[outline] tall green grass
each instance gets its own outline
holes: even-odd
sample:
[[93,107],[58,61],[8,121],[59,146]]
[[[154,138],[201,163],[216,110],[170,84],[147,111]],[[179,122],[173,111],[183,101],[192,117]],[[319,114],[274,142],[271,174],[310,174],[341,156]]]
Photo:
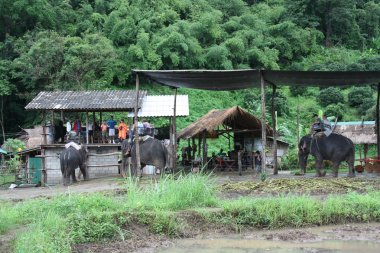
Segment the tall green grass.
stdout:
[[309,196],[295,196],[291,195],[285,196],[255,199],[245,197],[237,200],[224,201],[221,205],[223,211],[216,213],[204,214],[206,218],[214,222],[230,225],[236,227],[251,226],[259,228],[267,227],[271,228],[292,227],[298,227],[310,225],[320,225],[333,224],[347,222],[357,222],[380,221],[380,191],[363,194],[359,194],[354,192],[344,195],[328,197],[325,201],[318,200]]
[[189,208],[215,206],[217,202],[217,199],[215,195],[214,183],[210,176],[211,175],[193,174],[184,175],[179,175],[175,180],[172,176],[168,176],[158,181],[153,181],[147,186],[143,187],[139,186],[137,182],[132,180],[127,181],[126,185],[127,189],[127,199],[126,206],[131,209],[158,210],[179,210]]
[[[148,226],[151,232],[172,236],[179,236],[184,229],[192,229],[181,212],[189,210],[198,211],[210,222],[219,223],[238,228],[246,226],[259,228],[298,227],[309,225],[318,225],[347,222],[357,222],[380,221],[380,192],[371,192],[364,194],[359,194],[354,192],[344,195],[329,197],[323,201],[307,196],[298,196],[286,195],[278,197],[258,198],[246,197],[234,200],[221,200],[216,195],[214,184],[210,175],[192,174],[176,178],[167,177],[143,186],[132,180],[126,182],[127,195],[123,196],[112,196],[99,193],[89,194],[72,194],[56,196],[50,199],[39,199],[16,203],[0,202],[0,234],[19,226],[26,226],[25,231],[20,233],[15,240],[15,252],[61,252],[66,253],[71,251],[72,245],[77,243],[96,242],[113,238],[124,239],[132,233],[128,229],[130,222],[139,222]],[[209,212],[207,207],[219,207]]]

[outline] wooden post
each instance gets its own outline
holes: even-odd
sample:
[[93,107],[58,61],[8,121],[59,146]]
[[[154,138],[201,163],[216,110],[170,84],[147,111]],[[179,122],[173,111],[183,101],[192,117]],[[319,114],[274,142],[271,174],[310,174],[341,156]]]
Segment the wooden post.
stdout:
[[274,164],[273,165],[273,170],[274,168],[273,174],[276,175],[278,174],[277,152],[277,138],[276,123],[277,125],[276,118],[274,104],[274,102],[276,94],[276,85],[272,85],[272,96],[271,107],[271,111],[273,130],[273,160]]
[[43,127],[43,144],[45,144],[46,146],[47,142],[46,127],[46,112],[44,109],[43,114],[43,125],[42,123]]
[[380,84],[379,82],[377,89],[377,96],[376,113],[376,126],[377,144],[377,154],[379,158],[380,156],[380,124],[379,115],[380,97]]
[[192,158],[190,159],[194,160],[195,159],[196,151],[194,150],[195,144],[195,137],[192,137]]
[[199,133],[198,140],[198,157],[200,157],[201,147],[201,136]]
[[55,114],[53,109],[51,112],[51,125],[54,126],[54,118]]
[[242,153],[239,149],[238,154],[238,167],[239,175],[242,176],[242,161],[241,157],[242,159],[241,155],[242,157]]
[[177,144],[176,127],[176,114],[177,92],[177,88],[175,88],[174,96],[174,100],[173,117],[173,133],[172,131],[173,139],[173,174],[176,168],[177,160]]
[[298,145],[300,141],[300,137],[299,124],[299,117],[300,111],[300,107],[298,104],[297,109],[297,124],[296,122],[297,126],[297,145]]
[[89,138],[88,123],[89,125],[88,118],[88,111],[86,111],[86,144],[89,144]]
[[265,103],[265,83],[262,71],[260,71],[260,76],[261,96],[261,109],[262,115],[261,120],[262,144],[262,172],[267,171],[265,170],[266,160],[266,156],[265,152],[266,144],[266,120],[265,116],[266,112]]
[[173,141],[173,117],[169,117],[169,158],[170,156],[169,163],[169,167],[172,168],[173,168],[174,164],[173,165],[174,157],[173,159],[174,154]]
[[136,153],[136,174],[139,175],[140,175],[140,156],[139,143],[138,124],[138,113],[139,89],[139,76],[140,75],[136,74],[136,94],[135,99],[134,118],[134,132],[135,137]]
[[64,120],[64,113],[62,109],[61,112],[61,120],[64,124],[65,123]]
[[204,130],[202,136],[203,134],[203,153],[202,164],[203,164],[202,168],[205,169],[204,167],[207,163],[207,132],[208,131]]
[[100,125],[103,123],[102,114],[101,110],[99,113]]

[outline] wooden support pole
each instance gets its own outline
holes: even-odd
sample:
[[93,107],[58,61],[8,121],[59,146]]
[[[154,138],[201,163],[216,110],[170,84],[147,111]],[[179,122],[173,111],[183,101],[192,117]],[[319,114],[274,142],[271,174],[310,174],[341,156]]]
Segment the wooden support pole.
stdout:
[[197,154],[198,157],[196,158],[200,157],[201,151],[201,136],[199,133],[198,140],[198,156]]
[[101,110],[99,113],[100,125],[103,123],[102,114]]
[[86,111],[86,144],[89,144],[89,131],[88,127],[89,123],[88,118],[88,111]]
[[380,156],[380,122],[379,117],[380,95],[380,82],[377,87],[377,96],[376,113],[376,126],[377,144],[377,154],[379,158]]
[[278,174],[277,152],[277,130],[276,132],[277,125],[274,105],[274,101],[276,96],[276,85],[272,85],[272,94],[271,107],[271,111],[273,130],[273,170],[274,168],[273,174],[276,175]]
[[206,165],[207,161],[207,132],[205,129],[202,134],[203,140],[203,153],[202,162],[203,166],[201,167],[204,167]]
[[45,144],[46,146],[47,142],[46,127],[46,112],[44,109],[43,114],[43,120],[42,124],[43,128],[43,134],[42,132],[43,136],[43,144]]
[[64,124],[64,113],[62,109],[61,112],[61,120]]
[[134,139],[136,147],[136,171],[137,175],[140,175],[140,155],[139,142],[138,123],[138,113],[139,89],[139,76],[140,75],[136,74],[136,94],[135,99],[134,118],[134,133],[135,137]]
[[192,147],[191,145],[192,149],[192,158],[190,159],[194,160],[195,159],[196,151],[194,148],[195,148],[195,137],[192,137]]
[[176,168],[177,160],[177,143],[176,126],[176,112],[177,94],[177,87],[174,92],[174,101],[173,116],[173,120],[172,125],[173,129],[172,133],[173,145],[173,174]]
[[296,122],[297,126],[297,146],[300,141],[300,132],[299,127],[300,129],[299,124],[299,117],[300,111],[300,107],[298,104],[297,109],[297,124]]
[[266,162],[266,156],[265,152],[266,146],[266,119],[265,96],[265,83],[262,70],[261,72],[260,70],[260,76],[261,96],[261,110],[262,114],[261,116],[261,120],[262,144],[262,172],[266,171],[266,166],[265,168]]
[[54,126],[54,118],[55,114],[53,109],[51,112],[51,125]]

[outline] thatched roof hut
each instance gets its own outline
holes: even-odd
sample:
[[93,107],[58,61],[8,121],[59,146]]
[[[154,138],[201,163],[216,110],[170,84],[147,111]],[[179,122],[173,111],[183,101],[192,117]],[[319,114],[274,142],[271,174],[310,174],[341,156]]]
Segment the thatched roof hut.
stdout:
[[[214,109],[210,111],[205,115],[197,120],[181,131],[179,133],[177,137],[184,139],[188,139],[193,137],[200,136],[205,130],[207,137],[216,137],[221,134],[230,131],[257,131],[257,135],[261,137],[261,120],[237,106],[233,107],[228,109],[218,110]],[[267,135],[273,135],[273,130],[266,124],[266,131]],[[221,129],[217,128],[222,125],[225,127]]]
[[375,121],[359,121],[355,122],[338,122],[336,126],[336,128],[334,132],[343,135],[348,138],[352,140],[354,144],[375,144],[377,143],[376,139],[375,126]]

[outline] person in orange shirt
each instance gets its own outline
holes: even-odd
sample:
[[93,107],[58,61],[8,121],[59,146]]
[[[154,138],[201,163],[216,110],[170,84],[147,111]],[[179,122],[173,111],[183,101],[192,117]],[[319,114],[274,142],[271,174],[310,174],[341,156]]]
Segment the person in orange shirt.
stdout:
[[108,127],[105,121],[103,121],[101,125],[102,137],[102,142],[103,144],[107,142],[107,129]]
[[128,130],[128,126],[125,124],[123,119],[122,118],[118,126],[119,133],[118,136],[120,140],[120,142],[121,142],[126,139],[127,134]]

